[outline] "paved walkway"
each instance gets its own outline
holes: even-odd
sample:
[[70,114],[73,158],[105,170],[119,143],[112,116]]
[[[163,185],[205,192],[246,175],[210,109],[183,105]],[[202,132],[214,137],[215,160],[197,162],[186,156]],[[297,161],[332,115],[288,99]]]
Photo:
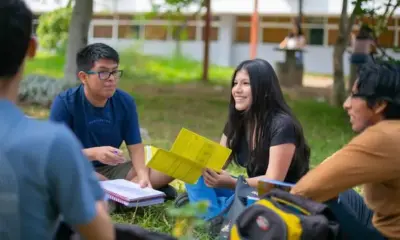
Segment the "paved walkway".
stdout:
[[320,88],[327,88],[331,87],[333,83],[333,79],[331,77],[325,76],[315,76],[305,75],[303,79],[303,86],[307,87]]

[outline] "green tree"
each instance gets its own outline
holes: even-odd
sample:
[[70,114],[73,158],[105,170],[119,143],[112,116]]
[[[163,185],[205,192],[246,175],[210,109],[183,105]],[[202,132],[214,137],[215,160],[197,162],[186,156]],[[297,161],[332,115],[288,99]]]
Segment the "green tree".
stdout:
[[356,17],[360,12],[362,3],[369,0],[357,0],[353,2],[354,8],[350,16],[348,16],[348,0],[343,0],[342,5],[342,9],[339,24],[338,36],[335,43],[334,47],[333,56],[333,91],[331,101],[332,105],[340,106],[343,102],[346,96],[344,76],[344,66],[343,55],[349,42],[350,34],[353,28]]
[[370,5],[362,9],[362,15],[368,17],[369,21],[367,23],[362,21],[366,19],[360,17],[361,24],[365,24],[369,26],[372,31],[373,37],[375,41],[379,54],[377,57],[378,61],[398,61],[388,55],[384,47],[380,46],[379,40],[378,40],[380,36],[388,30],[387,26],[389,19],[393,17],[393,15],[396,10],[400,5],[400,0],[387,0],[384,2],[380,2],[380,4]]
[[169,215],[175,218],[175,222],[172,233],[174,237],[178,238],[180,240],[187,240],[196,239],[194,235],[194,231],[196,227],[204,227],[206,222],[198,218],[199,214],[205,214],[210,204],[206,201],[201,201],[196,203],[191,204],[191,203],[185,205],[179,208],[171,207],[167,209]]
[[[169,27],[172,31],[174,40],[176,44],[175,51],[175,55],[179,57],[182,55],[181,48],[181,41],[187,38],[187,25],[189,18],[192,18],[198,16],[204,7],[204,0],[170,0],[156,1],[151,1],[153,11],[147,16],[151,18],[159,14],[163,14],[165,16],[173,23]],[[190,15],[184,13],[185,9],[187,9],[190,7],[195,7],[196,11]]]
[[65,53],[66,46],[68,39],[68,32],[69,26],[71,19],[72,13],[72,9],[69,5],[68,7],[58,9],[41,15],[39,18],[39,24],[37,30],[38,39],[41,47],[47,50],[55,50],[59,53]]
[[[66,62],[64,72],[64,78],[68,81],[73,82],[77,81],[76,73],[77,71],[77,67],[75,61],[76,55],[79,50],[87,45],[88,41],[88,35],[90,22],[92,18],[93,12],[93,0],[75,0],[73,6],[71,21],[69,27],[68,36],[69,36],[67,45],[66,58]],[[72,2],[72,0],[69,1]]]
[[400,5],[400,0],[387,0],[376,4],[366,4],[369,2],[364,2],[364,6],[360,11],[358,17],[361,21],[365,19],[360,16],[368,17],[371,21],[369,23],[363,22],[363,24],[368,24],[373,31],[374,37],[377,38],[383,33],[387,31],[387,27],[388,21],[393,15],[395,11]]
[[[333,92],[331,102],[334,105],[341,105],[346,97],[344,74],[344,68],[343,55],[348,45],[350,36],[356,19],[360,20],[362,24],[369,24],[373,32],[375,40],[385,31],[387,30],[387,23],[391,16],[392,17],[394,12],[400,4],[400,0],[387,0],[377,3],[373,0],[356,0],[351,3],[355,6],[354,7],[349,17],[347,13],[348,0],[343,0],[342,10],[339,23],[339,33],[334,47],[333,58],[333,66],[334,70],[333,77],[334,81],[333,86]],[[383,48],[379,48],[384,56],[388,57]],[[362,23],[366,16],[370,23]],[[350,87],[353,83],[349,83]]]

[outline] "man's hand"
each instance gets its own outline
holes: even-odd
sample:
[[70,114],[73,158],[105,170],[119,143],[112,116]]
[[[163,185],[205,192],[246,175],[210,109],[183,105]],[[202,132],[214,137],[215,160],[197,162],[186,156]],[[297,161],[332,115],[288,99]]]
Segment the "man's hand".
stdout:
[[152,187],[149,177],[147,176],[148,177],[144,177],[140,178],[139,176],[139,185],[143,188],[147,187],[152,188]]
[[91,148],[92,151],[94,151],[95,160],[97,160],[105,164],[110,165],[116,165],[125,162],[125,160],[122,151],[116,148],[109,146],[102,146],[104,147],[99,147]]
[[148,174],[147,176],[141,175],[143,176],[138,176],[134,177],[131,181],[140,185],[141,188],[143,188],[147,187],[152,188],[152,187]]
[[203,176],[206,184],[208,187],[217,188],[234,188],[236,184],[236,180],[227,172],[223,170],[219,173],[216,172],[210,169],[205,169],[203,172]]

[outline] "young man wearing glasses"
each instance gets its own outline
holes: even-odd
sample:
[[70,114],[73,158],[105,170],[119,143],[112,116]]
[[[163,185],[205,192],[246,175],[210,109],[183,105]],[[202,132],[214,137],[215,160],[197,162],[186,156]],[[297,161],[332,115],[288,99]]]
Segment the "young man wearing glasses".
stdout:
[[[170,199],[176,196],[176,191],[167,184],[173,179],[145,166],[144,148],[141,138],[137,111],[135,102],[131,95],[116,87],[124,72],[118,69],[119,65],[119,54],[111,47],[102,43],[95,43],[87,46],[78,52],[76,60],[78,71],[78,76],[82,84],[77,87],[69,89],[59,94],[54,100],[51,108],[50,119],[59,122],[63,122],[68,125],[84,145],[84,153],[93,164],[100,180],[113,179],[126,179],[138,183],[143,187],[152,187],[164,191]],[[119,148],[124,140],[126,144],[132,161],[125,161],[122,152]]]
[[[358,134],[350,142],[327,159],[321,164],[307,174],[292,188],[291,193],[304,196],[320,202],[327,202],[338,219],[342,229],[349,235],[349,239],[400,239],[400,150],[399,146],[400,140],[400,72],[397,66],[374,64],[366,64],[361,67],[359,77],[353,87],[352,92],[343,105],[349,116],[352,130]],[[348,190],[359,185],[363,186],[363,198],[353,190]]]

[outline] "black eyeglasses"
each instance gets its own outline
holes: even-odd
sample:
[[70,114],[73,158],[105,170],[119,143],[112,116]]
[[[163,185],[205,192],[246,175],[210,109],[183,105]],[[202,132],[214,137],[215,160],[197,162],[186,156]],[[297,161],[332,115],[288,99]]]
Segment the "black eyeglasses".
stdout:
[[97,74],[100,80],[106,80],[110,78],[112,74],[118,81],[122,76],[123,75],[123,71],[121,70],[117,70],[110,72],[106,71],[102,71],[98,72],[94,71],[88,71],[85,73],[90,74]]
[[[363,94],[355,93],[351,92],[350,95],[351,98],[360,98],[366,100],[383,100],[389,102],[397,102],[397,100],[390,97],[384,96],[379,96],[372,94]],[[399,102],[400,104],[400,101]]]

